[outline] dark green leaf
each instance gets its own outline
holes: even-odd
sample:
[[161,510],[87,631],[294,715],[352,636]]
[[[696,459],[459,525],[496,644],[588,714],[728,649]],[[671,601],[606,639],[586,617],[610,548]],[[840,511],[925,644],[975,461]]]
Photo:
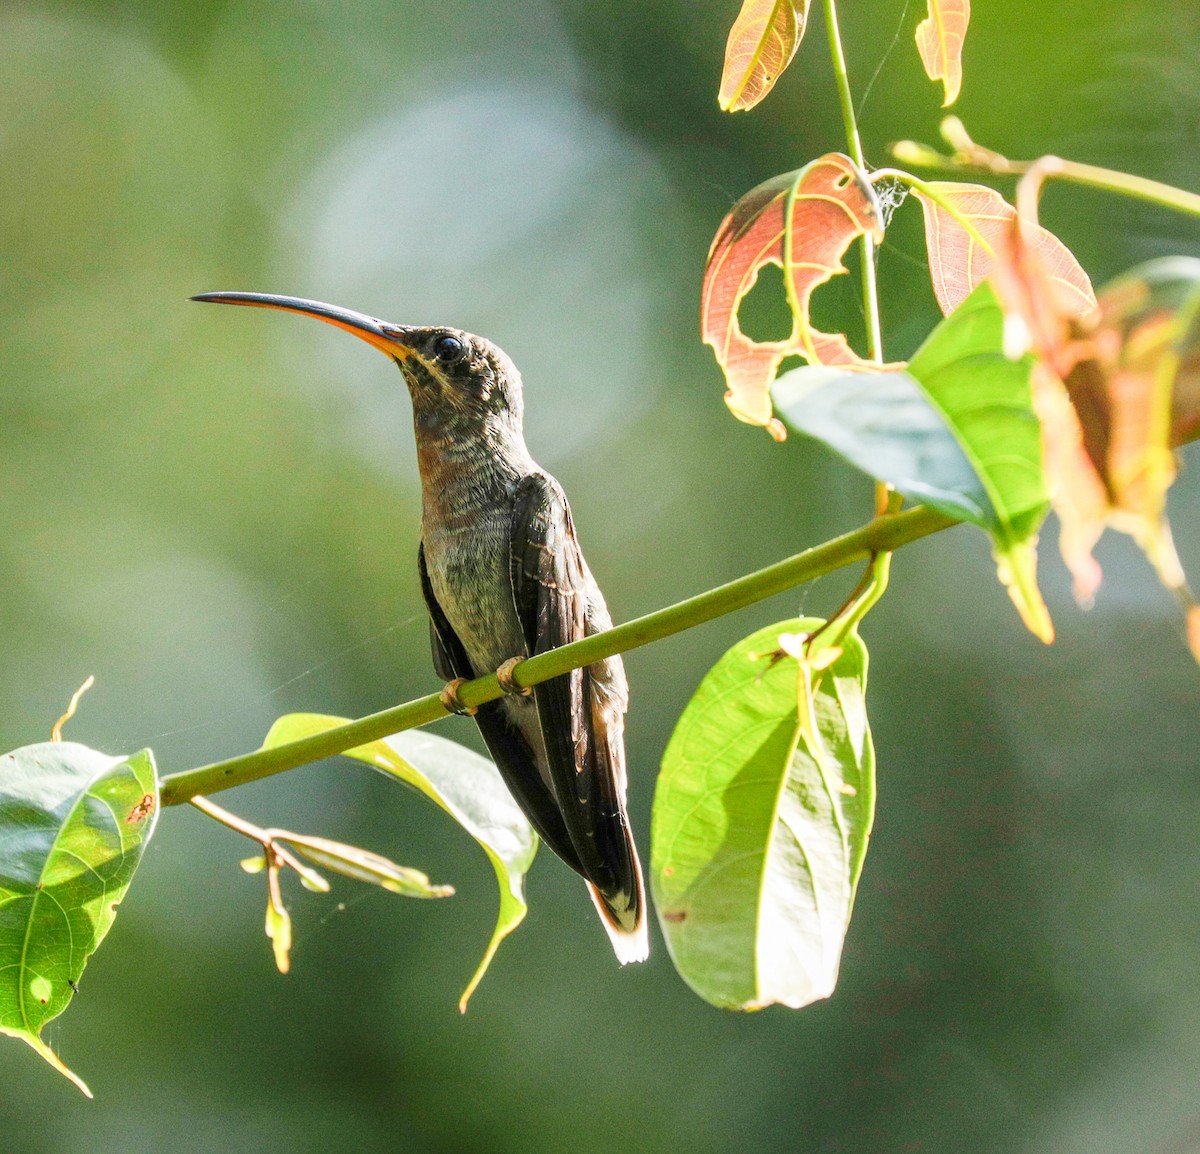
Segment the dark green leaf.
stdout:
[[107,756],[74,742],[31,745],[0,756],[0,1032],[22,1039],[90,1096],[87,1086],[60,1061],[39,1036],[45,1024],[66,1010],[88,959],[109,931],[157,819],[158,789],[153,757],[148,749],[128,758]]
[[820,677],[814,702],[819,743],[804,738],[798,708],[801,663],[787,655],[773,660],[781,634],[810,632],[823,623],[803,618],[759,630],[726,653],[704,679],[678,723],[665,754],[653,809],[651,880],[660,920],[676,968],[697,993],[718,1007],[753,1010],[776,1002],[797,1008],[832,993],[874,812],[874,754],[865,710],[866,650],[856,634],[845,638],[841,655]]

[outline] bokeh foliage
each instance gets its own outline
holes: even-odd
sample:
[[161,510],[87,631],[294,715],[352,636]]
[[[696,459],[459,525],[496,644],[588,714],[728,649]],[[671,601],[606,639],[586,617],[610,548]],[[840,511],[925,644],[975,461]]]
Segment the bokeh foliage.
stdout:
[[[155,747],[166,772],[251,747],[286,708],[359,714],[433,688],[414,564],[417,505],[406,401],[394,370],[331,334],[205,314],[183,298],[210,287],[300,292],[403,320],[447,321],[495,336],[525,370],[532,449],[570,491],[584,545],[619,620],[743,572],[862,520],[869,488],[818,448],[769,441],[729,421],[694,321],[699,270],[715,225],[745,187],[839,145],[824,56],[806,52],[752,117],[721,117],[714,96],[732,5],[583,3],[290,5],[235,2],[9,4],[0,15],[0,243],[5,291],[0,434],[4,749],[41,738],[84,673],[99,677],[71,736],[103,749]],[[1124,541],[1101,545],[1107,584],[1090,618],[1073,609],[1068,579],[1046,548],[1042,581],[1060,636],[1048,652],[1015,625],[982,540],[958,531],[905,551],[867,631],[882,808],[835,999],[802,1015],[719,1016],[682,989],[661,950],[643,973],[615,969],[570,876],[546,858],[529,879],[535,909],[464,1020],[453,1009],[496,901],[487,861],[383,782],[328,765],[243,791],[242,810],[378,848],[457,884],[453,903],[398,903],[357,893],[334,915],[298,904],[293,974],[279,979],[261,945],[259,888],[234,868],[240,846],[188,813],[170,812],[114,932],[52,1044],[89,1073],[100,1103],[79,1102],[15,1045],[1,1052],[0,1133],[23,1152],[127,1149],[131,1118],[146,1149],[669,1150],[1129,1150],[1189,1133],[1199,1061],[1193,894],[1200,874],[1196,680],[1171,604]],[[977,3],[960,110],[975,134],[1015,156],[1055,151],[1198,188],[1200,21],[1192,5]],[[757,625],[794,614],[794,596],[630,657],[632,811],[644,839],[654,772],[673,721],[716,656]],[[861,110],[868,155],[899,137],[933,138],[941,96],[915,65],[898,5],[842,15],[857,92],[883,64]],[[1143,258],[1198,249],[1194,233],[1148,208],[1061,189],[1044,213],[1099,283]],[[916,225],[897,225],[882,253],[886,348],[907,357],[937,319]],[[831,285],[813,301],[820,328],[856,330],[854,289]],[[1185,473],[1172,495],[1180,553],[1196,558],[1195,481]],[[805,612],[829,611],[846,590],[836,578],[803,595]],[[160,979],[130,998],[129,974],[148,964]]]

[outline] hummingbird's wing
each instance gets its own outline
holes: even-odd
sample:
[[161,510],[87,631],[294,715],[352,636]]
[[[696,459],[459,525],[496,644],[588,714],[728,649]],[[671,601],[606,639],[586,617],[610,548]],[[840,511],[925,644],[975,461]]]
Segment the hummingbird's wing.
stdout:
[[[523,736],[506,719],[500,700],[479,706],[475,719],[487,746],[507,786],[537,832],[556,854],[578,871],[583,872],[554,798],[537,772],[534,754]],[[454,631],[436,598],[429,577],[422,543],[418,552],[418,566],[422,591],[430,617],[431,642],[435,672],[446,680],[456,677],[470,679],[481,674],[473,668],[460,639]]]
[[[564,824],[587,879],[598,889],[610,919],[616,919],[625,935],[639,931],[644,904],[640,868],[625,813],[622,710],[602,701],[591,668],[582,668],[533,687],[549,773]],[[589,634],[589,606],[595,586],[583,560],[566,498],[557,482],[543,473],[530,473],[520,480],[515,497],[511,534],[510,571],[515,606],[531,656],[578,640]]]

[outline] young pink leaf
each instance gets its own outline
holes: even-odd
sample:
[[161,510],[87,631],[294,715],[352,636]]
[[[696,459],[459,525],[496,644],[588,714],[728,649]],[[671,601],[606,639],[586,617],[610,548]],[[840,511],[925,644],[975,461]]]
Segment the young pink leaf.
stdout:
[[931,81],[943,81],[945,95],[943,108],[953,104],[960,92],[962,79],[961,56],[970,15],[970,0],[928,0],[928,17],[918,25],[915,37],[917,48],[926,71]]
[[[1011,254],[1015,209],[990,187],[961,182],[930,182],[927,187],[932,196],[916,189],[915,194],[923,209],[929,266],[934,290],[943,314],[948,315]],[[1059,301],[1058,312],[1083,318],[1095,317],[1096,304],[1089,278],[1068,248],[1044,227],[1028,224],[1023,232],[1032,251],[1037,255]],[[978,236],[963,225],[965,219]],[[1001,285],[997,291],[1005,298]]]
[[725,60],[718,100],[722,111],[747,110],[763,100],[792,59],[804,34],[810,0],[744,0],[743,6],[731,29],[726,48]]

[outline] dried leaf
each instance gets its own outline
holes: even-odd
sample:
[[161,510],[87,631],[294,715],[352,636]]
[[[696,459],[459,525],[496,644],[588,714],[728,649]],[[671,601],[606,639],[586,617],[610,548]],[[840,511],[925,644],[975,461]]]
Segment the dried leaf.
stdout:
[[349,878],[378,886],[390,892],[415,898],[430,899],[452,896],[455,891],[452,886],[432,884],[426,874],[413,868],[401,866],[386,857],[358,847],[314,836],[289,834],[286,841],[298,852],[315,863]]
[[724,68],[718,100],[722,111],[748,110],[762,100],[791,61],[804,34],[811,0],[745,0],[731,29],[726,48]]
[[[844,335],[820,332],[809,324],[809,302],[815,288],[846,270],[840,261],[851,242],[864,234],[881,240],[882,230],[873,193],[848,157],[833,152],[817,159],[799,171],[775,177],[746,194],[722,222],[709,253],[702,288],[701,324],[704,342],[712,346],[729,384],[725,400],[738,419],[768,428],[776,439],[784,439],[783,427],[772,415],[770,386],[782,359],[798,353],[812,364],[844,365],[875,372],[879,367],[855,354]],[[781,266],[793,316],[792,332],[786,340],[760,343],[745,336],[738,323],[738,307],[767,263]]]
[[[1188,610],[1189,641],[1200,660],[1195,635],[1195,611],[1165,516],[1166,494],[1177,473],[1173,449],[1195,435],[1200,423],[1200,259],[1168,258],[1141,265],[1104,289],[1100,296],[1100,320],[1090,331],[1079,330],[1076,349],[1086,349],[1062,379],[1043,384],[1048,395],[1058,387],[1069,400],[1076,423],[1074,430],[1066,418],[1046,430],[1048,462],[1052,452],[1064,457],[1055,470],[1055,506],[1061,520],[1063,557],[1073,575],[1078,599],[1089,602],[1102,576],[1090,552],[1106,525],[1130,534],[1144,551],[1164,584],[1179,596]],[[1065,450],[1058,439],[1074,446]]]
[[[947,316],[1004,261],[1010,265],[1016,260],[1012,251],[1016,210],[994,190],[985,186],[958,182],[929,182],[925,187],[932,195],[916,190],[924,215],[927,249],[934,291],[943,313]],[[1044,227],[1028,224],[1022,231],[1029,247],[1035,254],[1061,314],[1086,318],[1095,316],[1096,304],[1089,279],[1068,248]],[[1009,302],[1001,285],[996,288],[1007,308]],[[966,221],[977,235],[964,226]]]
[[1051,502],[1060,522],[1059,550],[1073,578],[1075,599],[1082,605],[1090,605],[1103,575],[1092,554],[1107,520],[1108,498],[1104,484],[1088,456],[1079,419],[1071,403],[1065,386],[1057,374],[1039,361],[1034,368],[1031,380],[1034,407],[1041,425],[1044,469]]
[[960,92],[962,79],[961,56],[970,15],[970,0],[928,0],[928,17],[917,26],[915,38],[918,51],[929,78],[933,81],[941,80],[944,85],[945,96],[943,108],[953,104]]

